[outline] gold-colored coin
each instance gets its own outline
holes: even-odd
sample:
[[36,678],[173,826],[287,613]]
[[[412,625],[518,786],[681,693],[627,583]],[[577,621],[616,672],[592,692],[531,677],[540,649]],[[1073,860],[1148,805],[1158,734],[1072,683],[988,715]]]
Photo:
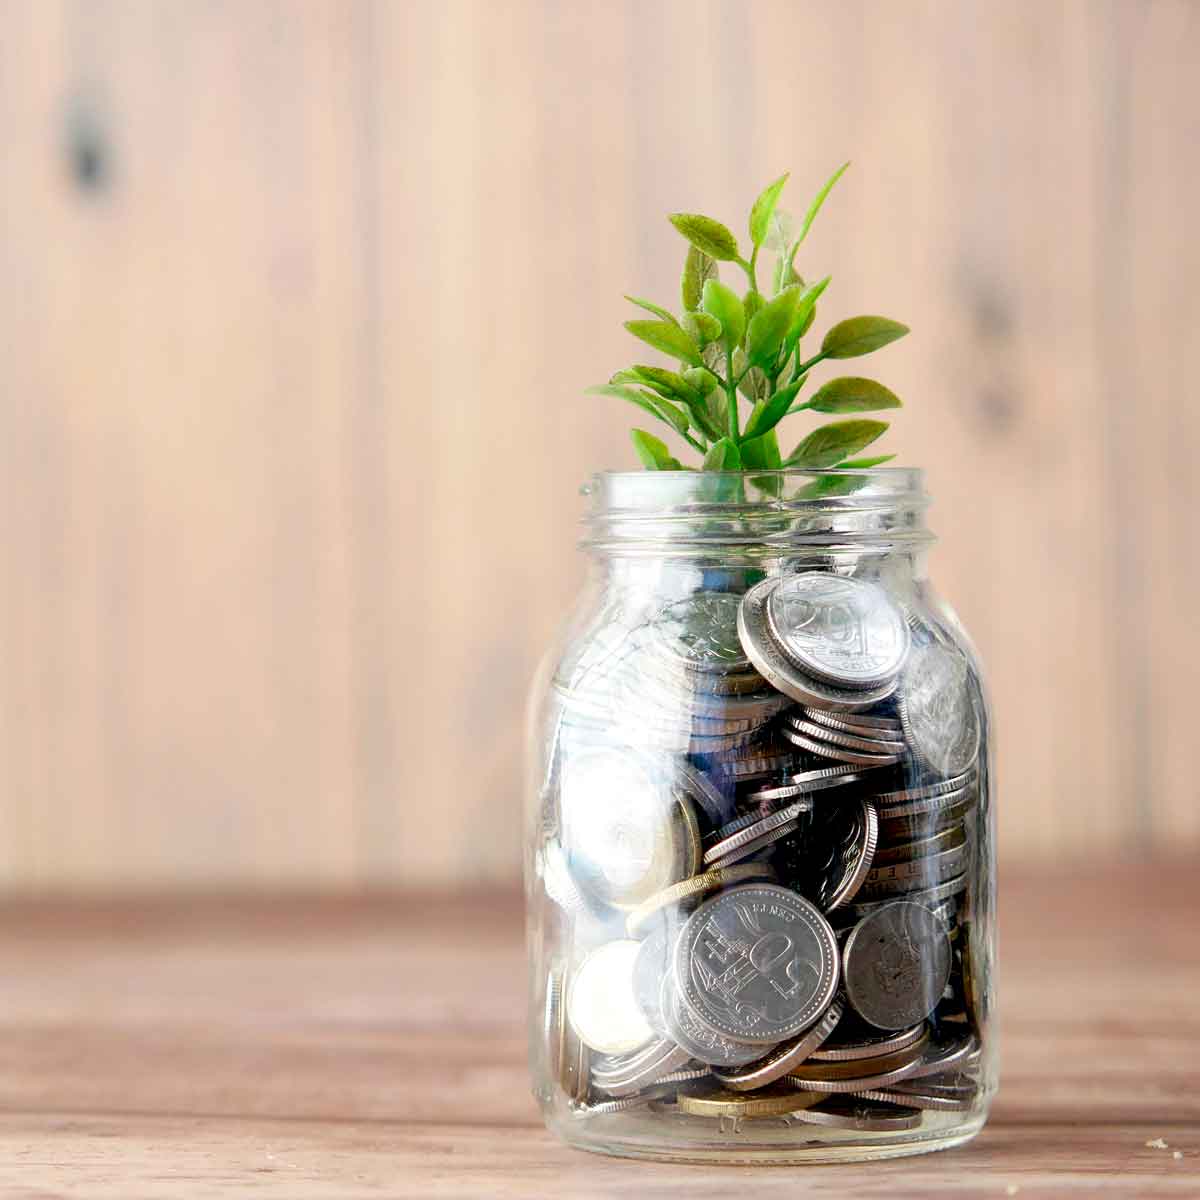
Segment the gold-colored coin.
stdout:
[[788,1072],[789,1077],[815,1083],[828,1082],[871,1077],[882,1075],[906,1066],[920,1058],[929,1039],[927,1027],[920,1037],[910,1045],[888,1054],[845,1061],[811,1061],[800,1065]]
[[674,884],[660,891],[636,907],[627,917],[626,928],[630,937],[637,937],[642,933],[652,917],[666,908],[698,897],[709,891],[754,879],[774,876],[774,869],[765,863],[745,863],[723,868],[715,868]]
[[679,1091],[677,1101],[679,1111],[695,1115],[714,1118],[729,1117],[761,1118],[782,1116],[813,1106],[825,1098],[821,1093],[799,1091],[785,1084],[773,1084],[753,1092],[737,1092],[710,1084],[697,1084]]

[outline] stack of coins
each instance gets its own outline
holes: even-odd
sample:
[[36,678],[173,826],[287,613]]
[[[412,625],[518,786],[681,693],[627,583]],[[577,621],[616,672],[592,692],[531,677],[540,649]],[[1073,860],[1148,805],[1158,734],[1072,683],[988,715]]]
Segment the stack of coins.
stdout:
[[546,1054],[552,1076],[579,1117],[671,1111],[672,1119],[719,1120],[728,1133],[742,1117],[864,1131],[919,1128],[936,1114],[966,1112],[980,1104],[982,953],[971,948],[981,720],[977,679],[960,649],[938,626],[901,608],[878,583],[824,571],[768,577],[744,591],[701,591],[639,615],[613,614],[554,683],[558,706],[535,869],[565,931],[546,983]]

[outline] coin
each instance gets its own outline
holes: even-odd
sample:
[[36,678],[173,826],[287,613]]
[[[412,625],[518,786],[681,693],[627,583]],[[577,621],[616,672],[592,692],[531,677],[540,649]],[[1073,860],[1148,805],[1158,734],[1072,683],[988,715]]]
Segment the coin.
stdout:
[[720,867],[726,867],[747,859],[795,832],[799,827],[799,821],[795,819],[759,835],[751,841],[743,844],[716,861],[712,865]]
[[650,622],[651,632],[665,649],[691,670],[728,673],[745,672],[750,665],[737,635],[737,616],[742,598],[736,594],[712,591],[703,591],[666,605]]
[[572,915],[590,912],[587,902],[575,884],[561,847],[557,842],[550,842],[540,847],[536,855],[536,870],[546,894],[564,911]]
[[790,776],[792,784],[805,792],[813,792],[860,781],[866,768],[853,768],[847,765],[803,771]]
[[876,867],[888,863],[918,859],[963,845],[966,837],[964,826],[958,824],[931,836],[909,841],[878,847],[872,864]]
[[[888,1071],[869,1076],[862,1076],[849,1079],[818,1078],[809,1077],[812,1068],[808,1066],[797,1069],[801,1073],[791,1072],[786,1078],[791,1085],[802,1090],[836,1094],[850,1094],[885,1087],[913,1076],[922,1064],[919,1058]],[[835,1065],[827,1063],[823,1066]]]
[[884,864],[869,871],[860,893],[864,899],[909,892],[934,885],[962,873],[967,861],[969,847],[964,843],[941,852],[920,858]]
[[734,852],[783,826],[792,825],[801,814],[812,809],[812,800],[804,799],[787,806],[740,829],[727,833],[704,851],[703,860],[706,865],[722,860]]
[[680,997],[673,973],[667,973],[662,982],[661,1010],[664,1014],[668,1036],[698,1061],[714,1066],[736,1066],[753,1060],[761,1055],[762,1047],[733,1039],[714,1029],[697,1015]]
[[880,793],[874,799],[877,804],[884,806],[914,801],[921,801],[959,791],[972,782],[975,776],[975,771],[966,771],[950,778],[934,783]]
[[872,804],[864,799],[839,804],[825,803],[814,816],[814,826],[800,848],[797,889],[829,914],[850,902],[859,890],[870,868],[878,834],[877,818]]
[[780,731],[783,737],[793,744],[814,754],[848,763],[869,766],[883,766],[892,765],[901,761],[901,754],[869,753],[842,747],[804,735],[789,727],[783,727]]
[[564,1052],[565,1030],[564,980],[566,967],[564,962],[556,961],[549,968],[545,990],[543,1035],[548,1073],[552,1079],[561,1079]]
[[923,1022],[890,1037],[877,1037],[848,1044],[839,1041],[835,1044],[827,1044],[814,1052],[812,1056],[815,1061],[845,1061],[876,1057],[904,1049],[918,1042],[928,1029]]
[[661,988],[662,980],[671,967],[674,940],[678,935],[678,926],[673,922],[663,922],[651,931],[641,942],[634,962],[633,973],[633,984],[635,997],[647,1021],[657,1034],[666,1034],[665,1020],[661,1008]]
[[789,1072],[791,1078],[807,1080],[811,1082],[839,1082],[883,1075],[916,1062],[920,1059],[928,1039],[928,1030],[923,1030],[920,1038],[907,1046],[872,1058],[833,1061],[813,1059]]
[[724,823],[733,809],[732,797],[727,799],[713,781],[703,772],[685,761],[676,761],[669,767],[676,777],[671,782],[676,791],[682,791],[704,814],[710,826],[717,827]]
[[777,804],[804,795],[806,791],[801,786],[794,784],[783,785],[763,788],[747,793],[744,797],[745,802],[756,807],[759,811],[759,815],[766,815],[768,811],[774,811]]
[[773,877],[775,870],[767,863],[742,863],[728,868],[714,868],[670,886],[652,896],[632,911],[626,919],[626,928],[630,937],[636,937],[646,930],[651,919],[664,910],[697,897],[705,892],[756,878]]
[[[842,1098],[835,1097],[823,1101],[820,1106],[794,1112],[792,1119],[808,1124],[865,1132],[895,1132],[917,1128],[921,1123],[921,1113],[915,1106],[899,1107],[871,1104],[862,1093]],[[874,1097],[878,1093],[868,1093]]]
[[880,737],[870,737],[833,730],[817,723],[789,717],[787,725],[790,729],[815,741],[828,743],[845,748],[861,750],[874,754],[893,755],[902,754],[906,747],[903,741],[885,739]]
[[[967,886],[966,872],[934,887],[907,893],[902,902],[916,903],[931,910],[940,902],[965,890]],[[900,902],[893,898],[884,898],[867,901],[860,900],[850,907],[850,913],[861,919],[889,904]]]
[[819,708],[801,705],[798,712],[806,720],[839,732],[864,736],[874,736],[899,740],[903,735],[902,726],[898,718],[866,715],[861,713],[845,714],[834,714]]
[[870,1024],[881,1029],[902,1030],[924,1019],[937,1005],[950,974],[951,950],[945,927],[929,909],[919,904],[898,901],[886,905],[861,920],[850,935],[842,952],[846,992],[853,1009]]
[[762,1058],[739,1068],[714,1069],[713,1075],[725,1086],[736,1091],[744,1091],[760,1088],[781,1078],[815,1053],[835,1029],[843,1015],[844,1007],[840,1000],[835,998],[820,1019],[809,1029],[792,1040],[782,1043]]
[[910,632],[902,614],[883,588],[873,583],[822,572],[810,572],[785,576],[771,589],[766,606],[769,629],[787,657],[804,671],[839,687],[869,689],[891,681],[900,672],[909,650]]
[[573,754],[564,762],[561,792],[563,846],[573,879],[597,899],[622,909],[631,908],[673,883],[691,874],[696,868],[699,832],[688,799],[672,791],[658,764],[628,748],[608,748]]
[[927,1049],[925,1054],[910,1077],[915,1079],[936,1075],[948,1075],[972,1069],[978,1062],[981,1051],[981,1044],[973,1033],[964,1038]]
[[819,1095],[806,1095],[784,1085],[770,1085],[752,1093],[734,1091],[710,1084],[697,1084],[684,1087],[679,1092],[677,1102],[680,1112],[713,1118],[725,1117],[746,1118],[779,1117],[794,1113],[820,1101]]
[[908,744],[917,759],[941,775],[952,776],[963,772],[975,762],[979,751],[980,729],[967,660],[961,652],[938,641],[912,647],[904,672],[899,694],[898,709]]
[[593,1085],[613,1096],[631,1095],[677,1071],[692,1059],[689,1052],[669,1039],[660,1039],[644,1051],[617,1067],[604,1071],[599,1071],[593,1066],[591,1074],[591,1081]]
[[854,1094],[862,1098],[908,1107],[912,1109],[965,1112],[973,1108],[974,1102],[970,1099],[941,1096],[933,1093],[910,1090],[902,1091],[897,1088],[872,1090]]
[[868,690],[840,687],[818,679],[801,670],[780,648],[769,627],[766,612],[767,599],[779,582],[778,578],[769,578],[753,586],[743,598],[738,616],[738,629],[742,644],[751,660],[766,680],[779,691],[802,703],[826,709],[853,711],[870,707],[891,694],[897,685],[894,678],[879,686]]
[[633,983],[633,970],[640,943],[630,940],[618,940],[606,943],[589,953],[578,967],[569,986],[567,1008],[569,1022],[579,1039],[593,1050],[611,1054],[621,1054],[636,1050],[652,1040],[654,1033],[637,1000]]
[[675,974],[682,999],[704,1021],[721,1032],[740,1041],[771,1045],[790,1037],[807,1027],[827,1008],[837,987],[839,968],[837,945],[833,932],[816,907],[787,888],[769,884],[741,884],[705,901],[687,920],[676,945]]

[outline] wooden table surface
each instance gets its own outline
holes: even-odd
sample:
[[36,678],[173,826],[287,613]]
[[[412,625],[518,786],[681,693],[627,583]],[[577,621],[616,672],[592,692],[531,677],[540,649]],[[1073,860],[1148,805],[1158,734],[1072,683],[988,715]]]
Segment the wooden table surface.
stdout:
[[509,894],[444,899],[428,897],[9,903],[0,914],[0,1046],[0,1197],[289,1197],[588,1197],[725,1196],[749,1186],[826,1196],[1200,1195],[1200,862],[1181,860],[1145,866],[1097,864],[1062,875],[1009,872],[1002,877],[1000,1001],[1004,1077],[991,1122],[976,1143],[957,1151],[860,1167],[710,1168],[627,1163],[567,1150],[544,1133],[526,1085],[523,1032],[524,977],[519,899]]

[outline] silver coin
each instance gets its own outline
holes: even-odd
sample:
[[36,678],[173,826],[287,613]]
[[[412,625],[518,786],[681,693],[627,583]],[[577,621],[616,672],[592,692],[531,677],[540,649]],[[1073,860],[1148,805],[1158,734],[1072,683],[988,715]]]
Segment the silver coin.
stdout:
[[866,581],[820,572],[784,576],[771,590],[766,605],[768,627],[786,656],[804,672],[843,688],[871,689],[893,680],[901,670],[909,650],[910,634],[902,613],[881,586]]
[[[789,1119],[801,1123],[862,1132],[895,1132],[920,1127],[922,1115],[914,1104],[904,1107],[871,1103],[862,1092],[848,1096],[823,1101],[820,1105],[794,1112]],[[871,1097],[876,1099],[880,1093],[872,1092]]]
[[974,1105],[973,1099],[941,1096],[931,1093],[914,1090],[902,1090],[898,1088],[873,1090],[854,1094],[859,1097],[905,1107],[912,1109],[962,1112],[969,1111]]
[[836,998],[817,1022],[806,1031],[795,1038],[779,1045],[766,1056],[739,1068],[714,1069],[713,1074],[724,1086],[737,1091],[754,1090],[782,1078],[794,1067],[802,1063],[818,1050],[835,1029],[843,1015],[844,1005]]
[[814,769],[800,772],[790,776],[791,783],[805,792],[813,792],[857,782],[864,778],[864,772],[870,768],[855,767],[845,765],[834,767]]
[[835,686],[811,676],[800,669],[780,648],[769,628],[766,615],[767,600],[779,581],[770,577],[751,588],[743,598],[738,617],[739,635],[749,657],[766,680],[779,691],[803,704],[840,711],[855,711],[868,708],[892,694],[896,685],[895,678],[873,689],[863,690]]
[[564,911],[572,915],[590,912],[587,900],[574,882],[562,848],[557,842],[550,842],[539,848],[536,857],[536,870],[546,894]]
[[560,798],[563,847],[572,876],[579,886],[603,902],[627,910],[696,870],[695,853],[699,835],[688,799],[672,791],[661,764],[630,749],[615,747],[571,754],[563,764]]
[[592,1049],[603,1053],[622,1054],[640,1049],[653,1039],[654,1033],[636,998],[633,982],[633,969],[640,943],[627,939],[620,939],[607,943],[590,952],[578,967],[569,985],[567,1003],[568,1021],[579,1039]]
[[962,872],[966,865],[968,849],[964,842],[946,850],[919,858],[890,862],[872,868],[863,885],[863,896],[899,891],[905,892],[935,885]]
[[848,1044],[840,1040],[836,1043],[829,1043],[813,1053],[813,1061],[853,1061],[889,1055],[908,1048],[920,1040],[927,1028],[923,1022],[892,1036],[874,1037]]
[[967,660],[960,650],[936,641],[913,647],[904,671],[900,688],[898,707],[906,738],[914,757],[944,777],[961,774],[977,760],[981,730]]
[[661,1008],[661,987],[663,978],[670,971],[673,958],[673,947],[682,923],[668,916],[641,941],[633,966],[633,985],[635,997],[650,1026],[660,1035],[666,1035],[666,1024]]
[[661,1010],[665,1017],[668,1036],[700,1062],[715,1066],[733,1066],[752,1061],[761,1055],[762,1047],[735,1040],[717,1031],[704,1021],[680,998],[673,974],[669,972],[662,981]]
[[633,1094],[661,1080],[691,1061],[691,1056],[687,1051],[669,1039],[660,1039],[649,1048],[623,1065],[623,1069],[612,1069],[600,1073],[593,1067],[591,1077],[593,1085],[613,1096],[619,1097]]
[[787,1077],[792,1085],[802,1090],[824,1092],[832,1094],[853,1094],[866,1090],[882,1088],[912,1077],[921,1065],[921,1060],[918,1058],[906,1064],[889,1071],[872,1076],[864,1076],[859,1078],[839,1079],[797,1078],[794,1074]]
[[744,884],[729,889],[702,903],[686,921],[676,946],[675,975],[684,1004],[715,1029],[739,1041],[769,1046],[801,1032],[827,1008],[836,990],[839,972],[837,943],[831,928],[815,906],[787,888],[769,884]]
[[[919,904],[931,910],[940,902],[967,889],[968,878],[966,872],[934,887],[912,892],[905,895],[903,902]],[[863,901],[851,905],[849,910],[851,914],[861,919],[889,904],[901,902],[891,898]]]
[[737,635],[737,615],[741,600],[740,595],[711,591],[703,591],[666,605],[651,621],[651,631],[664,647],[689,669],[700,671],[745,672],[750,665]]
[[917,1079],[937,1075],[948,1075],[952,1072],[959,1073],[973,1069],[978,1063],[981,1052],[981,1045],[976,1035],[972,1034],[961,1040],[927,1049],[922,1059],[916,1064],[917,1068],[908,1078]]
[[760,835],[750,842],[744,844],[711,863],[710,867],[727,867],[748,859],[795,832],[799,827],[799,821],[794,819],[789,822]]
[[815,740],[826,742],[851,749],[863,750],[876,754],[902,754],[905,749],[905,742],[840,732],[813,722],[795,718],[789,718],[789,727],[797,732]]
[[846,846],[839,859],[835,859],[836,867],[826,878],[826,887],[822,888],[821,898],[828,913],[851,902],[862,887],[875,855],[875,846],[878,839],[878,825],[874,806],[867,800],[860,800],[858,825],[851,844]]
[[843,952],[844,976],[847,996],[857,1014],[877,1029],[900,1030],[924,1020],[935,1008],[949,979],[952,955],[945,927],[929,909],[919,904],[898,901],[884,906],[859,922],[847,940]]
[[812,799],[804,798],[781,809],[768,816],[759,818],[747,826],[727,833],[705,850],[703,860],[706,866],[715,863],[763,836],[789,824],[794,827],[798,817],[812,808]]
[[783,737],[793,744],[814,754],[846,763],[867,766],[884,766],[893,765],[901,761],[901,755],[870,753],[845,748],[801,734],[789,727],[783,727],[780,731]]
[[[977,790],[972,786],[967,787],[935,797],[882,807],[880,811],[881,821],[898,823],[907,819],[928,817],[940,819],[946,814],[955,814],[960,817],[977,802]],[[925,832],[932,833],[932,829]]]
[[796,765],[792,753],[774,746],[763,747],[757,745],[723,754],[712,761],[709,768],[713,774],[737,782],[776,775]]
[[900,739],[903,735],[902,726],[898,718],[871,716],[859,713],[852,714],[834,714],[815,707],[801,706],[799,711],[803,718],[836,731],[852,734]]
[[877,804],[883,806],[925,800],[964,790],[974,779],[974,771],[968,771],[937,783],[879,793],[874,799]]
[[801,786],[793,784],[762,788],[746,794],[744,798],[746,803],[756,806],[760,811],[760,815],[765,815],[764,810],[773,808],[776,804],[794,799],[805,794],[805,790]]
[[933,836],[957,825],[961,827],[965,818],[975,805],[974,798],[962,800],[957,807],[940,813],[913,816],[887,821],[880,819],[880,837],[889,843],[921,837]]
[[933,835],[913,840],[877,847],[872,867],[877,867],[889,863],[915,860],[960,846],[964,843],[966,838],[965,827],[960,823]]

